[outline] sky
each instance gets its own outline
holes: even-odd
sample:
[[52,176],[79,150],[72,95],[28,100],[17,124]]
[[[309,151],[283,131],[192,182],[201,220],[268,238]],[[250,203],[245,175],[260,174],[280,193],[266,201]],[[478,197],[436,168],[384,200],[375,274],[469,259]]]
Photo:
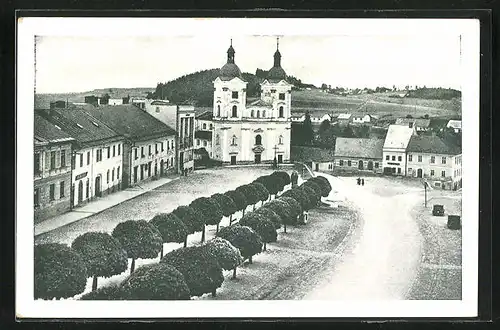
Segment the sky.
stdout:
[[[165,82],[196,71],[221,67],[226,61],[226,52],[232,38],[235,51],[235,62],[243,72],[255,73],[256,68],[268,70],[273,64],[273,55],[276,49],[276,38],[279,34],[256,35],[227,32],[219,34],[161,35],[42,35],[35,38],[36,93],[55,93],[82,92],[100,88],[139,87],[155,87],[158,82]],[[293,75],[306,83],[323,84],[353,88],[414,85],[432,87],[448,87],[460,89],[460,48],[459,33],[443,33],[433,29],[416,33],[357,33],[351,35],[347,32],[316,35],[304,35],[280,33],[279,49],[282,55],[282,66],[288,75]]]

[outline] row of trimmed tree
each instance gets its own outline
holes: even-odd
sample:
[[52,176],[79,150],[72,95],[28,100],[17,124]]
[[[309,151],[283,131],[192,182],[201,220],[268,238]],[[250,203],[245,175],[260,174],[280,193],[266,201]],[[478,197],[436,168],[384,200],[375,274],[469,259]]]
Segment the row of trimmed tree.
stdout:
[[[150,220],[130,220],[117,224],[111,235],[100,232],[88,232],[76,238],[70,246],[53,243],[35,246],[35,298],[49,299],[71,297],[84,291],[87,277],[93,277],[92,291],[81,299],[187,299],[210,292],[214,295],[223,280],[222,270],[233,270],[233,277],[236,277],[236,269],[246,259],[251,263],[254,255],[266,249],[266,244],[277,240],[277,229],[299,223],[303,212],[315,207],[323,196],[327,196],[331,188],[326,178],[316,177],[307,181],[300,186],[286,191],[278,198],[275,197],[291,182],[287,172],[275,172],[270,175],[261,177],[251,183],[224,193],[196,199],[188,206],[180,206],[170,213],[157,215]],[[196,247],[187,247],[187,235],[202,231],[202,242],[205,241],[205,225],[216,225],[216,238]],[[130,276],[118,286],[108,286],[97,290],[97,277],[108,277],[123,273],[128,268],[128,258],[131,258]],[[160,254],[161,263],[141,267],[135,272],[135,259],[155,259]],[[184,247],[163,255],[163,245],[170,242],[184,243]],[[218,229],[222,217],[229,217],[229,226]],[[233,214],[242,210],[242,219],[233,225]],[[244,213],[248,206],[253,206],[253,212]],[[255,210],[255,205],[260,202],[262,207]]]

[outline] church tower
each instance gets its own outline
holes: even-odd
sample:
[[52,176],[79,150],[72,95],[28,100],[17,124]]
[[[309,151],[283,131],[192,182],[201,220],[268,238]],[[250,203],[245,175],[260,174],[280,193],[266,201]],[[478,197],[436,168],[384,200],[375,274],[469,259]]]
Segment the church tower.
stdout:
[[235,51],[232,45],[232,40],[227,52],[227,62],[220,70],[219,75],[214,82],[214,101],[213,116],[214,120],[241,120],[245,111],[246,95],[246,89],[247,83],[243,80],[240,69],[235,63]]

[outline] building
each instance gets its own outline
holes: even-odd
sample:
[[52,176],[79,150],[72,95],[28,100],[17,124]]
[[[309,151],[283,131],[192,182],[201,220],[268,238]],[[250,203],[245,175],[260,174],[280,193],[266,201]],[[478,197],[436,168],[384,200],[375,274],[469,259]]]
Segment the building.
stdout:
[[384,139],[356,138],[347,138],[337,137],[335,145],[335,160],[334,167],[336,172],[351,172],[370,171],[374,173],[382,173],[383,153]]
[[305,118],[305,114],[296,114],[291,116],[291,121],[295,123],[295,122],[300,123],[304,122]]
[[395,125],[408,126],[406,127],[413,126],[414,126],[417,132],[425,132],[429,130],[430,128],[430,119],[418,118],[397,118],[395,124]]
[[105,106],[101,106],[92,110],[92,115],[100,120],[110,127],[124,138],[123,147],[123,187],[127,187],[134,186],[142,182],[165,175],[170,172],[175,172],[175,139],[176,133],[174,129],[132,104],[127,105]]
[[194,157],[195,143],[194,145],[195,137],[195,113],[194,106],[186,105],[178,105],[177,121],[178,143],[177,153],[178,161],[178,172],[186,175],[189,173],[194,171]]
[[315,171],[332,172],[334,168],[334,160],[335,158],[333,150],[329,149],[311,147],[297,146],[291,146],[291,160],[294,162],[299,162],[308,165],[311,169]]
[[35,113],[34,118],[34,222],[36,223],[65,212],[71,209],[71,164],[72,144],[75,140],[59,127],[49,122],[37,113]]
[[281,55],[278,48],[274,55],[274,66],[269,70],[267,78],[261,83],[261,95],[260,99],[248,105],[246,103],[246,92],[247,82],[243,80],[240,69],[235,63],[235,51],[231,44],[227,52],[227,62],[220,70],[219,76],[214,81],[213,121],[214,125],[213,158],[225,164],[272,163],[275,158],[278,163],[289,162],[290,158],[291,98],[291,84],[287,82],[286,74],[281,65]]
[[337,120],[338,124],[343,126],[347,126],[351,121],[351,117],[352,115],[348,113],[342,113],[338,115]]
[[[212,148],[212,140],[213,124],[212,120],[213,116],[212,112],[209,111],[202,113],[196,117],[195,145],[196,150],[203,148],[211,159],[213,157]],[[201,155],[202,153],[200,150],[199,154]]]
[[445,127],[453,129],[455,133],[461,133],[462,129],[462,121],[460,120],[450,120],[447,124],[447,126]]
[[206,111],[196,116],[196,131],[213,131],[213,115],[212,111]]
[[426,179],[434,187],[446,189],[456,189],[461,187],[462,171],[462,159],[461,148],[446,142],[440,138],[434,135],[424,135],[422,136],[411,136],[407,149],[407,176]]
[[351,116],[351,123],[355,125],[368,125],[372,123],[373,119],[373,118],[371,115],[367,114],[363,115],[355,115]]
[[407,148],[411,137],[416,134],[415,127],[411,125],[407,126],[397,125],[390,125],[387,132],[383,147],[383,170],[385,174],[388,174],[405,176],[407,172],[406,155]]
[[59,127],[75,140],[71,161],[72,162],[71,201],[71,206],[79,206],[96,198],[121,189],[123,165],[122,163],[123,137],[82,108],[70,108],[59,110],[51,110],[44,113],[47,120]]

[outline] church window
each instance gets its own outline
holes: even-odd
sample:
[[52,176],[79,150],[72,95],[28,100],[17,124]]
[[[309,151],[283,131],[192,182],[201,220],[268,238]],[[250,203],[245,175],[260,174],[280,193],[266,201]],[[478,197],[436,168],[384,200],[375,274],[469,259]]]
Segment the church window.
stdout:
[[253,119],[254,115],[254,110],[251,110],[251,116]]
[[220,137],[218,133],[215,138],[215,141],[216,145],[220,145]]
[[262,138],[260,134],[258,135],[256,135],[255,140],[255,145],[261,145],[262,143]]
[[221,114],[221,110],[220,105],[217,105],[217,115],[219,118]]
[[279,138],[279,144],[282,145],[283,143],[283,136],[280,135]]
[[237,144],[236,145],[237,139],[237,138],[234,134],[232,137],[231,144],[232,146],[236,146]]
[[261,117],[260,116],[260,110],[257,110],[257,118]]
[[233,91],[232,94],[232,99],[238,99],[238,92],[237,91]]
[[282,118],[284,117],[284,110],[283,106],[280,106],[279,109],[279,117]]
[[262,117],[266,117],[266,112],[267,111],[263,110]]
[[279,93],[279,100],[285,100],[285,93]]
[[232,108],[232,117],[237,117],[237,107],[235,104]]

